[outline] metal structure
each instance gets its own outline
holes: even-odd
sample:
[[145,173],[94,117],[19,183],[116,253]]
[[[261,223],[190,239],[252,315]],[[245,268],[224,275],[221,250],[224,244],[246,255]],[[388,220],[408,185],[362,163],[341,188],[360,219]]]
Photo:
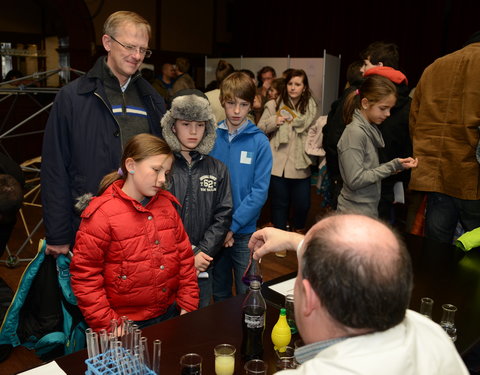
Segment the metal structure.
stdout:
[[[18,129],[42,113],[49,110],[53,103],[56,95],[60,88],[56,87],[37,87],[36,85],[56,74],[60,75],[64,82],[68,81],[71,71],[79,76],[85,74],[84,72],[70,68],[61,68],[44,72],[38,72],[30,75],[0,83],[0,105],[13,96],[14,99],[11,104],[0,124],[0,148],[5,154],[10,156],[2,141],[11,138],[43,133],[45,129],[26,132],[17,132]],[[28,206],[42,208],[39,202],[40,188],[40,178],[41,158],[37,157],[26,161],[20,164],[20,165],[26,176],[26,191],[24,195],[24,206]],[[26,233],[26,238],[20,247],[12,252],[8,246],[6,249],[7,259],[0,261],[5,263],[9,267],[14,267],[20,262],[29,262],[32,258],[20,258],[19,255],[25,247],[32,242],[32,238],[41,226],[43,222],[42,218],[30,229],[22,209],[19,213],[22,222]],[[19,95],[24,95],[30,98],[39,108],[36,112],[27,116],[26,118],[13,125],[6,131],[6,127],[14,110]],[[41,103],[35,98],[35,94],[52,94],[51,100],[46,104]],[[33,80],[26,85],[17,83]]]

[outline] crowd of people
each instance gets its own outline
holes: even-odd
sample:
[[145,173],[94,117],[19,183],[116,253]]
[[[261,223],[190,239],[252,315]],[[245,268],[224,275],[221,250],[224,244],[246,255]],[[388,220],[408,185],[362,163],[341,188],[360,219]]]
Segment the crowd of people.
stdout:
[[[412,168],[410,188],[427,193],[426,236],[450,243],[458,221],[467,231],[480,226],[480,168],[475,156],[478,140],[479,113],[475,108],[476,61],[480,60],[480,34],[476,34],[462,50],[438,60],[427,68],[411,100],[406,75],[400,71],[397,46],[378,42],[371,44],[348,69],[348,88],[332,106],[322,133],[330,184],[331,206],[338,214],[325,218],[308,230],[306,219],[311,208],[311,176],[316,159],[305,150],[307,139],[320,114],[304,69],[287,69],[280,79],[269,65],[257,72],[239,71],[223,59],[218,64],[215,81],[205,93],[195,88],[187,58],[163,64],[159,78],[140,70],[145,57],[149,57],[150,24],[135,12],[119,11],[109,16],[104,25],[102,43],[107,55],[100,57],[89,72],[59,90],[47,123],[43,144],[41,182],[47,254],[54,256],[72,251],[71,282],[80,309],[88,325],[95,330],[110,329],[110,321],[125,316],[144,327],[199,308],[247,291],[241,279],[251,258],[283,250],[297,250],[299,263],[295,289],[295,312],[299,329],[307,346],[297,353],[301,367],[288,373],[358,373],[373,374],[386,372],[393,374],[467,374],[466,369],[449,338],[429,320],[407,309],[412,287],[412,268],[405,247],[389,226],[377,219],[395,223],[394,204],[405,199]],[[271,226],[257,231],[257,221],[269,197]],[[459,79],[451,83],[452,68]],[[18,210],[19,196],[12,206]],[[420,343],[429,341],[428,349]]]

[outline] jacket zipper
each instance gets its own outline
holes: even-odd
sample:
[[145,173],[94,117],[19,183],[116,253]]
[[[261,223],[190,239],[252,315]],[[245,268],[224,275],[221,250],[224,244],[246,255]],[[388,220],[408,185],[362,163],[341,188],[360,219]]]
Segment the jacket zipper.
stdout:
[[119,133],[120,137],[121,149],[123,154],[123,137],[122,133],[121,128],[111,109],[105,101],[101,95],[96,92],[94,92],[94,95],[98,97],[103,103],[111,114],[118,128]]

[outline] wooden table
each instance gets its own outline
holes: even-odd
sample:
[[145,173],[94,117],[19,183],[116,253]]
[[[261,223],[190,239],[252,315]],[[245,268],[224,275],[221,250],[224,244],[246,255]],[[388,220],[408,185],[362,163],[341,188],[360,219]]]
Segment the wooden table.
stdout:
[[[241,295],[225,301],[214,304],[199,310],[144,329],[142,334],[148,338],[151,351],[152,341],[159,338],[162,342],[161,367],[161,373],[167,375],[180,374],[179,359],[184,354],[193,352],[200,354],[203,358],[203,375],[214,375],[214,347],[219,344],[226,343],[233,344],[237,349],[235,360],[235,374],[244,374],[244,363],[241,359],[240,352],[242,336],[241,307],[245,295]],[[271,331],[278,318],[279,310],[271,305],[267,305],[266,327],[264,335],[264,360],[268,362],[269,374],[276,372],[275,365],[276,356],[270,336]],[[82,350],[76,353],[56,359],[60,367],[69,375],[84,375],[86,370],[85,360],[87,356],[86,350]]]
[[[441,317],[441,303],[451,303],[458,307],[456,322],[458,330],[457,348],[462,355],[480,339],[480,253],[474,252],[465,254],[454,247],[444,245],[416,236],[406,235],[405,239],[412,258],[414,273],[414,286],[410,308],[418,311],[421,297],[427,296],[434,299],[433,320],[438,322]],[[244,374],[243,363],[240,358],[240,350],[242,334],[241,315],[241,306],[244,296],[239,296],[144,329],[144,335],[148,337],[150,347],[154,339],[162,340],[161,374],[172,375],[180,373],[179,360],[183,354],[194,352],[203,356],[203,374],[214,375],[214,361],[213,348],[217,345],[223,343],[233,344],[237,349],[235,374]],[[284,297],[270,290],[268,286],[275,282],[294,277],[294,273],[264,284],[262,291],[268,302],[267,313],[267,322],[264,338],[264,359],[268,362],[270,375],[275,372],[275,355],[270,337],[271,330],[278,318],[278,307],[283,304]],[[86,369],[85,363],[86,351],[81,351],[58,359],[57,362],[69,375],[84,374]]]
[[[480,252],[476,250],[466,253],[453,246],[439,243],[422,237],[411,235],[403,235],[412,260],[414,275],[414,284],[409,308],[418,312],[420,308],[420,299],[425,296],[434,299],[433,314],[433,320],[439,322],[442,316],[441,304],[450,303],[458,308],[455,319],[458,336],[456,346],[460,354],[465,355],[480,339]],[[266,283],[262,287],[263,295],[274,305],[278,307],[284,303],[284,297],[268,288],[269,285],[295,277],[297,273],[292,273]]]

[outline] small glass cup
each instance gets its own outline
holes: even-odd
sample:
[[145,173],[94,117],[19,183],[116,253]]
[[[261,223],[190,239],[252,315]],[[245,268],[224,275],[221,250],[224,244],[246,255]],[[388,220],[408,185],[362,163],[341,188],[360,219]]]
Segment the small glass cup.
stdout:
[[443,312],[441,320],[440,325],[450,337],[454,343],[457,338],[457,330],[455,324],[455,314],[457,310],[457,307],[451,304],[443,304],[442,307]]
[[245,374],[248,375],[267,375],[267,365],[263,360],[257,359],[252,359],[245,363],[244,370],[245,368]]
[[235,367],[235,355],[236,349],[233,345],[227,344],[221,344],[214,347],[215,363],[215,375],[233,375]]
[[277,371],[283,370],[286,369],[293,369],[297,368],[297,362],[296,362],[294,353],[295,349],[293,347],[287,346],[285,352],[283,352],[275,351],[277,356],[276,363],[276,367]]
[[434,301],[434,300],[428,297],[421,298],[420,314],[421,314],[430,319],[432,319],[432,312]]
[[291,333],[292,334],[294,334],[298,332],[298,331],[295,320],[294,303],[294,295],[292,294],[287,294],[285,298],[285,303],[286,315],[287,321],[290,327]]
[[298,339],[294,341],[294,348],[295,350],[305,345],[302,339],[300,338],[298,338]]
[[181,375],[202,375],[202,358],[199,354],[193,353],[189,353],[184,355],[180,358]]

